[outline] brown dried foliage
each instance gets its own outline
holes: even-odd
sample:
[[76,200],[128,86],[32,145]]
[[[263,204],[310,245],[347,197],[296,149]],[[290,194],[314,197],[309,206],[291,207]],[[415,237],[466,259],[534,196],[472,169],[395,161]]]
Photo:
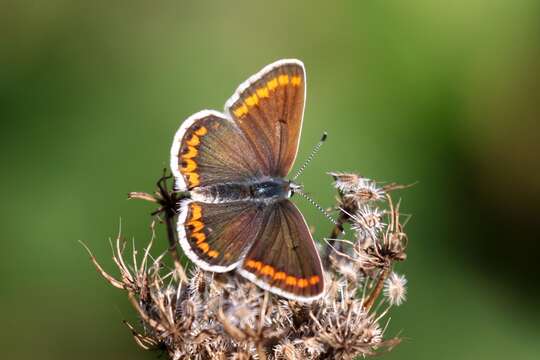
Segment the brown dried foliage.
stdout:
[[[399,205],[395,205],[388,192],[394,188],[378,188],[375,183],[354,174],[331,174],[336,179],[338,219],[325,248],[321,250],[326,261],[327,290],[323,299],[309,304],[304,304],[284,299],[263,290],[232,272],[225,274],[209,273],[194,267],[188,277],[176,256],[172,256],[174,265],[171,269],[164,265],[164,256],[171,253],[169,249],[156,259],[151,258],[150,252],[155,235],[139,257],[133,245],[132,256],[126,256],[126,243],[119,234],[113,245],[113,258],[120,275],[115,277],[106,272],[87,248],[93,263],[101,275],[114,287],[124,290],[140,319],[138,326],[125,322],[136,342],[143,349],[163,349],[173,359],[353,359],[359,356],[372,356],[399,345],[400,339],[386,337],[384,320],[393,303],[380,294],[395,262],[405,260],[406,237],[399,212]],[[365,216],[368,210],[370,215],[384,217],[388,224],[372,228],[358,216]],[[166,206],[160,194],[132,193],[132,197],[145,199]],[[339,238],[347,224],[357,229],[355,238],[347,240]],[[152,234],[156,223],[155,219],[152,223]],[[169,227],[172,221],[163,221]]]

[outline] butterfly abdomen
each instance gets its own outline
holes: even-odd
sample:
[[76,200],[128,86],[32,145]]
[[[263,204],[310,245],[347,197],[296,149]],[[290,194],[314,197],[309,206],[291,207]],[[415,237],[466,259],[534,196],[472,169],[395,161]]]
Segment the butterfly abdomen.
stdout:
[[268,179],[257,181],[250,181],[238,183],[225,183],[196,188],[191,191],[191,198],[195,200],[210,203],[223,203],[239,201],[246,201],[264,202],[281,200],[289,197],[289,183],[283,179],[277,178],[275,179]]

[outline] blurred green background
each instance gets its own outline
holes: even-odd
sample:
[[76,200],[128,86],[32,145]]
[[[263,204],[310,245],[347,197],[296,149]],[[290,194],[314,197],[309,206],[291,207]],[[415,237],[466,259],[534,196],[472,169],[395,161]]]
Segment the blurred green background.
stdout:
[[[325,129],[330,138],[301,181],[322,205],[330,206],[334,195],[326,171],[355,171],[380,181],[419,182],[414,188],[401,192],[403,212],[414,215],[407,227],[410,236],[409,259],[396,269],[409,277],[408,302],[393,311],[389,335],[401,334],[406,340],[385,359],[538,359],[540,348],[538,205],[540,198],[540,1],[459,0],[448,3],[429,0],[346,1],[326,2],[300,1],[128,2],[49,1],[3,1],[0,5],[0,79],[2,226],[2,249],[0,256],[1,359],[153,359],[158,355],[138,349],[121,320],[135,318],[125,295],[109,286],[96,273],[78,240],[86,242],[108,270],[114,271],[107,238],[115,236],[121,217],[124,234],[141,248],[149,240],[150,204],[126,201],[127,191],[152,191],[163,167],[167,165],[171,139],[184,118],[203,108],[220,109],[238,84],[263,66],[279,58],[294,57],[304,60],[308,74],[308,97],[299,159],[303,159]],[[310,224],[317,226],[317,237],[325,236],[331,227],[316,210],[298,200]]]

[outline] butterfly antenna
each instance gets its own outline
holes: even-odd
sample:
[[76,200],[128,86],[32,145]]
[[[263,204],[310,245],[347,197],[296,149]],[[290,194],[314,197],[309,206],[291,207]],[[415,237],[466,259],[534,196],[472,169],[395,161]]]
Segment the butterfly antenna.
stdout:
[[308,195],[298,188],[295,193],[299,194],[300,195],[304,198],[312,205],[316,208],[331,222],[335,225],[337,225],[337,221],[321,206],[313,199]]
[[314,147],[307,159],[296,173],[292,179],[293,181],[299,177],[306,168],[308,164],[312,161],[315,155],[316,155],[327,138],[327,132],[324,132],[320,140]]

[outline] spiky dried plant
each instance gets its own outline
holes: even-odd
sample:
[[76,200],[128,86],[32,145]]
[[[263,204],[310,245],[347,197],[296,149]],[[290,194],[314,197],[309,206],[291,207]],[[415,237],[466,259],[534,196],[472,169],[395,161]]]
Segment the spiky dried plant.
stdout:
[[[407,240],[398,204],[393,202],[389,192],[404,187],[393,184],[380,187],[375,182],[355,174],[331,173],[338,193],[337,202],[338,219],[324,248],[320,248],[326,267],[327,288],[323,298],[312,303],[304,304],[284,299],[263,290],[233,273],[220,274],[205,272],[198,268],[192,268],[188,276],[180,262],[176,247],[177,242],[174,230],[175,205],[179,195],[167,191],[167,176],[158,182],[159,191],[152,195],[144,193],[130,193],[129,197],[148,200],[160,205],[152,224],[152,239],[139,257],[134,244],[129,262],[126,256],[126,244],[120,233],[113,246],[113,258],[120,272],[119,277],[114,277],[106,272],[87,248],[92,261],[99,272],[111,285],[126,291],[129,299],[140,318],[139,330],[126,322],[137,344],[144,349],[165,349],[171,359],[351,359],[376,355],[399,344],[400,339],[386,337],[387,315],[391,307],[401,305],[405,300],[406,278],[391,271],[395,263],[406,259],[405,251]],[[167,251],[155,259],[151,258],[150,250],[155,240],[155,226],[157,222],[165,223],[170,244],[168,251],[174,264],[172,268],[165,266],[163,260]],[[344,230],[349,225],[353,237],[347,239],[343,238]]]

